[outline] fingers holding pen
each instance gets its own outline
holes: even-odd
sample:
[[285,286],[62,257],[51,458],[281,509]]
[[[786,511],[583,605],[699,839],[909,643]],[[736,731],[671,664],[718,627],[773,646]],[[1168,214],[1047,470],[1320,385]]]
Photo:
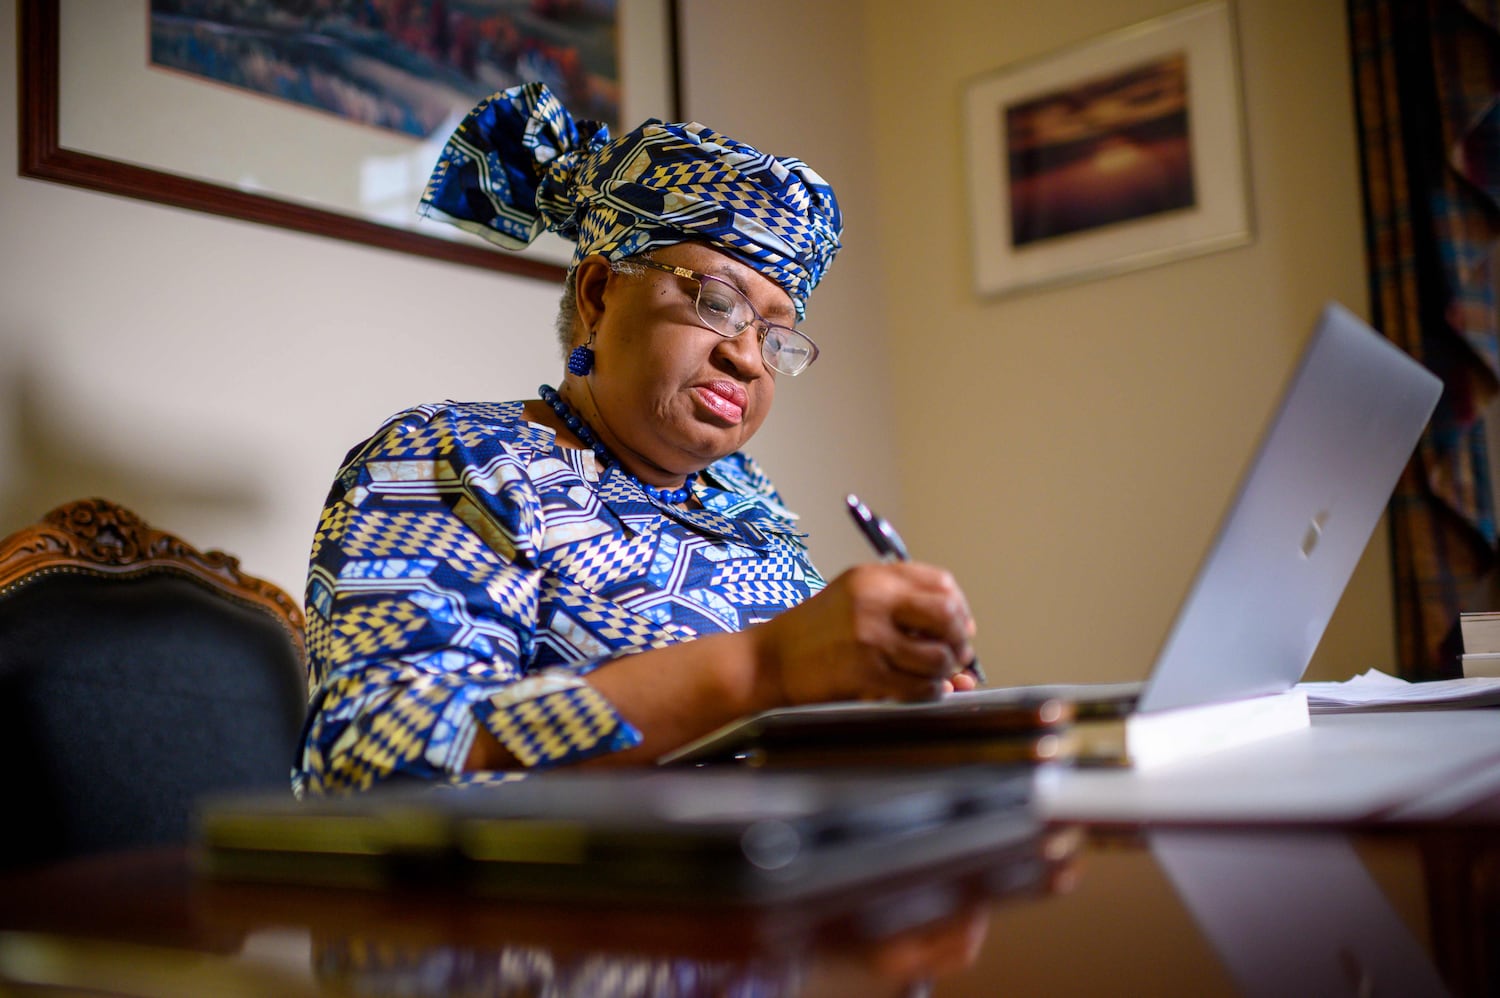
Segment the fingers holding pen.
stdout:
[[[963,670],[953,673],[943,684],[943,693],[958,690],[971,690],[986,680],[973,649],[966,644],[975,634],[975,626],[962,592],[948,572],[928,566],[920,571],[939,573],[928,582],[949,591],[955,603],[938,608],[938,614],[927,614],[925,619],[912,619],[910,613],[905,621],[898,622],[906,634],[917,637],[934,638],[959,648],[958,654]],[[890,523],[870,510],[857,496],[849,494],[846,502],[855,524],[881,559],[887,562],[909,562],[907,546]],[[931,620],[940,621],[937,631],[926,629]],[[952,633],[952,624],[960,626],[961,634]],[[930,653],[930,649],[921,649],[924,656]]]
[[961,685],[960,671],[973,657],[974,622],[962,592],[948,572],[930,565],[908,562],[860,564],[834,579],[822,594],[771,622],[782,689],[787,702],[812,702],[831,699],[931,699]]
[[879,607],[873,618],[881,632],[869,645],[887,674],[883,677],[892,688],[890,694],[901,699],[931,699],[951,691],[965,664],[974,658],[971,640],[976,628],[965,597],[950,573],[934,566],[907,562],[866,567],[883,570],[878,583],[888,588],[889,603]]
[[[936,584],[913,592],[894,607],[892,622],[906,637],[925,643],[934,642],[948,649],[965,661],[972,656],[971,640],[975,632],[975,625],[964,596],[948,573],[939,569],[933,569],[937,574]],[[909,563],[910,568],[924,569],[928,567]]]

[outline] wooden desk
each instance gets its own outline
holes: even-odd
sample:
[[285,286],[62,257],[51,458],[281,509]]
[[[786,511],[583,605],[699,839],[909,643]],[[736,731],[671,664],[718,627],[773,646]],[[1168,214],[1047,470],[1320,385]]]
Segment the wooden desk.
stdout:
[[0,878],[0,993],[225,994],[808,995],[1016,995],[1425,994],[1494,994],[1500,991],[1500,793],[1488,793],[1433,816],[1356,823],[1167,825],[1053,825],[1026,865],[1014,857],[974,856],[904,878],[783,908],[749,909],[541,905],[450,893],[285,887],[211,882],[195,874],[193,853],[182,849],[98,857]]

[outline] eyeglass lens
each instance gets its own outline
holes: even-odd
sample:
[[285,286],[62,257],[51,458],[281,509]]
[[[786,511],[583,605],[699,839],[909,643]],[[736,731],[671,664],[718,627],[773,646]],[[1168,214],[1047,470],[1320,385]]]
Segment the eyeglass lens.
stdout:
[[792,328],[765,322],[742,293],[731,285],[709,275],[699,277],[700,288],[696,304],[700,318],[710,327],[726,336],[738,336],[747,326],[758,325],[764,330],[760,336],[762,357],[769,366],[781,373],[795,375],[805,369],[816,356],[816,347],[806,335]]

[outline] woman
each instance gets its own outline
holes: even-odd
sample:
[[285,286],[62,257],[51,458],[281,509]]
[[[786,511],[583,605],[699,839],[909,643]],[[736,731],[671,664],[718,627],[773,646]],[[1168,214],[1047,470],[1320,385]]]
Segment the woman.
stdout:
[[297,789],[319,792],[361,788],[394,776],[471,781],[492,772],[564,764],[641,765],[735,718],[777,706],[842,699],[924,699],[971,686],[973,623],[962,593],[947,572],[921,564],[864,564],[825,585],[772,485],[742,450],[769,414],[778,378],[801,374],[818,350],[794,325],[837,249],[842,220],[831,188],[796,159],[776,159],[696,124],[647,123],[615,141],[595,122],[574,122],[544,85],[533,84],[496,94],[475,109],[449,140],[424,197],[424,210],[510,247],[526,246],[545,226],[579,243],[565,285],[558,327],[569,362],[560,386],[526,402],[422,406],[397,416],[348,456],[332,489],[314,540],[307,595],[312,701]]

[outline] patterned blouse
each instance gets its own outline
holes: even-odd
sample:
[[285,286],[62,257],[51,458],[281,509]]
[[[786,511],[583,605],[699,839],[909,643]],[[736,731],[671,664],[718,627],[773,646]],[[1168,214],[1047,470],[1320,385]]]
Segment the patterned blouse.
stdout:
[[480,724],[527,767],[566,763],[639,745],[642,736],[582,677],[611,658],[764,622],[823,588],[792,515],[753,460],[738,452],[711,465],[691,487],[700,508],[683,510],[658,504],[614,464],[602,467],[592,451],[559,447],[552,429],[524,420],[522,402],[427,405],[399,414],[347,456],[326,502],[313,542],[306,595],[310,712],[294,786],[299,794],[361,789],[396,775],[456,782],[494,780],[495,775],[461,773]]

